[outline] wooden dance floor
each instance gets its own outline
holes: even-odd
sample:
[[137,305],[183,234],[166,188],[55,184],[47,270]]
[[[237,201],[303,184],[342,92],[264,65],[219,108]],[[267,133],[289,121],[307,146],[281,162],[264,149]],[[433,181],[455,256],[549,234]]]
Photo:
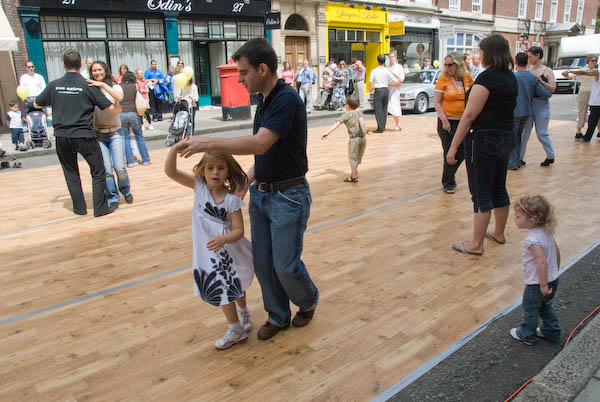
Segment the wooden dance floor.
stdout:
[[[214,350],[213,342],[223,335],[226,325],[222,311],[193,297],[191,213],[193,192],[169,180],[162,171],[167,150],[152,151],[153,165],[129,169],[135,201],[104,218],[74,216],[60,166],[2,172],[0,202],[0,400],[5,401],[323,401],[365,401],[374,398],[515,301],[522,294],[521,252],[524,232],[517,229],[510,215],[505,246],[486,241],[484,257],[462,255],[451,250],[451,243],[470,239],[473,219],[464,165],[459,169],[457,194],[448,196],[441,191],[442,152],[433,117],[404,116],[401,133],[370,134],[358,184],[341,182],[348,175],[347,136],[342,127],[323,142],[324,126],[309,130],[309,173],[313,202],[303,257],[322,296],[312,324],[302,329],[292,328],[265,342],[256,340],[256,330],[266,319],[259,285],[255,280],[247,294],[254,324],[247,343],[225,351]],[[596,210],[600,194],[600,143],[574,144],[575,122],[552,121],[550,129],[557,155],[555,164],[546,169],[538,165],[546,157],[534,134],[529,142],[526,168],[508,174],[509,192],[513,200],[522,195],[542,193],[556,206],[559,222],[557,237],[563,256],[563,265],[600,237],[600,215]],[[86,197],[91,207],[91,183],[86,163],[80,164]],[[190,170],[195,160],[179,160],[182,167]],[[240,156],[239,161],[247,169],[253,159]],[[249,237],[247,208],[243,210]],[[366,123],[373,130],[373,119]]]

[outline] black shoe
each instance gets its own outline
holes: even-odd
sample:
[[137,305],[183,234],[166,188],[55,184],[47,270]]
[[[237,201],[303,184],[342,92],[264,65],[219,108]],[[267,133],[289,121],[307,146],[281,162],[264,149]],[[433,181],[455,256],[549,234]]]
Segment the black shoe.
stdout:
[[583,134],[581,133],[576,133],[575,138],[576,139],[581,139],[583,138]]
[[287,329],[289,327],[289,323],[288,325],[284,327],[280,327],[270,323],[271,322],[267,322],[258,330],[257,334],[257,338],[260,340],[267,340],[271,338],[275,335],[280,331]]
[[523,160],[521,160],[520,163],[521,166],[525,166],[526,164],[527,163]]
[[87,215],[87,211],[83,210],[85,211],[81,211],[73,210],[74,214],[79,215]]
[[107,215],[112,213],[116,210],[108,208],[105,212],[98,214],[94,214],[95,217],[99,217]]
[[549,165],[554,163],[554,159],[550,159],[546,158],[541,164],[540,162],[540,166],[545,166],[545,167],[549,166]]
[[381,130],[374,130],[373,133],[382,133],[385,131]]
[[131,193],[125,196],[125,201],[128,205],[129,204],[133,203],[133,197]]
[[301,327],[305,326],[312,320],[314,313],[315,309],[311,310],[305,311],[300,310],[298,311],[292,321],[292,325],[295,327]]
[[118,209],[118,205],[119,206],[118,202],[111,202],[113,203],[109,203],[108,207],[111,212],[113,212]]

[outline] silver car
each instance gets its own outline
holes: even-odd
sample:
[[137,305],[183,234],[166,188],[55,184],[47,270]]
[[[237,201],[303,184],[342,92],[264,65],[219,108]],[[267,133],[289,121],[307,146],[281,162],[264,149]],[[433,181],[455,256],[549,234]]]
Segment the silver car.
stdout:
[[[405,75],[405,79],[400,89],[400,99],[402,110],[412,110],[416,113],[424,113],[433,108],[434,102],[434,87],[442,71],[436,69],[426,69],[411,72]],[[373,104],[373,93],[369,98],[369,102],[372,109],[374,109]]]

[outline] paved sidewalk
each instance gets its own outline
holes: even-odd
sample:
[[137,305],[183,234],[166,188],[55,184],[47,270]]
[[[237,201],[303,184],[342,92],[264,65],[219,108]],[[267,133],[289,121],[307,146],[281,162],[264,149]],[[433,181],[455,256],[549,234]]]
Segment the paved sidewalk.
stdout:
[[[231,131],[243,129],[252,129],[254,116],[256,107],[252,106],[252,118],[248,120],[236,121],[223,121],[221,107],[215,106],[202,107],[196,112],[195,121],[195,128],[194,135],[204,135],[227,131]],[[46,154],[55,153],[53,131],[52,127],[49,127],[50,135],[52,142],[52,147],[48,149],[38,147],[25,151],[15,151],[11,141],[10,133],[0,134],[0,141],[3,149],[14,154],[18,159]],[[147,141],[160,140],[166,139],[170,122],[171,114],[163,114],[164,120],[159,122],[153,122],[153,130],[144,130],[144,136]],[[310,113],[308,117],[309,121],[339,116],[343,112],[333,111],[318,111],[316,110]]]

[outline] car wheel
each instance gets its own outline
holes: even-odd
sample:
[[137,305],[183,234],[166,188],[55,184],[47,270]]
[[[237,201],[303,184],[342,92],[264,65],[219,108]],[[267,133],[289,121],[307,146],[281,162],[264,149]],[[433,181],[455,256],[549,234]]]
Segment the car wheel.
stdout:
[[422,114],[426,112],[428,110],[429,104],[428,96],[424,93],[420,93],[415,99],[414,112]]

